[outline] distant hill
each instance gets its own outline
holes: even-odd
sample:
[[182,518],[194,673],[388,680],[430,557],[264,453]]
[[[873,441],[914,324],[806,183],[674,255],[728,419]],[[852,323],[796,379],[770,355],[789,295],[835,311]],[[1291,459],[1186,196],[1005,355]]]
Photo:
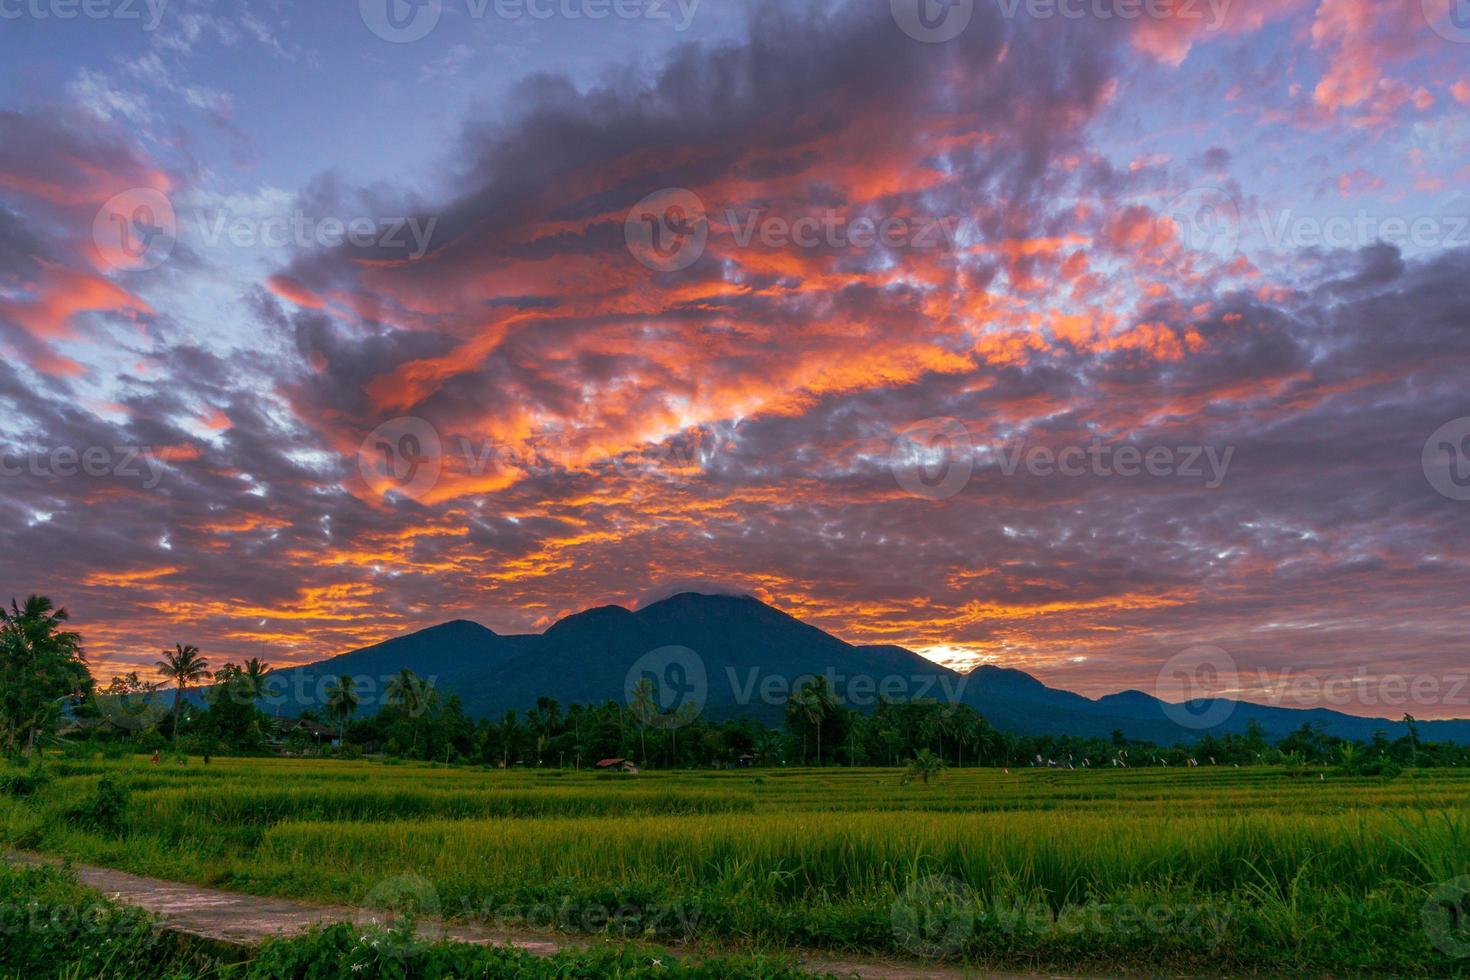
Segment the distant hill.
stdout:
[[[1274,739],[1312,721],[1331,735],[1368,740],[1379,730],[1393,738],[1405,733],[1403,723],[1387,719],[1367,719],[1324,709],[1299,710],[1232,701],[1224,722],[1209,729],[1184,728],[1169,717],[1164,702],[1142,691],[1126,691],[1095,699],[1049,687],[1023,671],[986,665],[962,675],[898,646],[854,646],[750,597],[684,592],[634,611],[617,606],[596,607],[560,620],[541,634],[503,636],[473,622],[457,620],[275,675],[267,710],[286,715],[320,705],[328,679],[351,673],[365,685],[363,711],[378,707],[386,681],[405,667],[432,681],[442,696],[457,695],[474,717],[496,717],[509,709],[526,710],[542,695],[564,704],[628,700],[628,686],[640,676],[654,680],[661,707],[674,708],[680,700],[695,702],[704,717],[719,720],[745,716],[780,725],[788,693],[813,674],[829,675],[843,704],[869,711],[882,693],[892,701],[927,698],[968,703],[999,728],[1022,734],[1065,734],[1108,737],[1117,729],[1129,737],[1169,744],[1212,733],[1242,732],[1253,719]],[[1419,722],[1423,738],[1470,743],[1470,720]]]

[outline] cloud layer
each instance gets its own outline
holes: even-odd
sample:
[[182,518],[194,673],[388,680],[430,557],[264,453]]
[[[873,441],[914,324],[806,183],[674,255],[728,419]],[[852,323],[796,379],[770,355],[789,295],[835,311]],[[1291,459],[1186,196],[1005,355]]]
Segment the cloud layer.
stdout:
[[[87,102],[0,111],[0,441],[7,449],[0,527],[6,594],[45,591],[72,608],[95,656],[110,666],[151,663],[155,649],[182,639],[214,655],[301,662],[457,616],[507,632],[542,628],[565,613],[698,580],[747,591],[855,642],[898,642],[952,663],[1001,662],[1086,693],[1145,687],[1174,652],[1202,642],[1230,650],[1259,698],[1263,673],[1452,675],[1464,662],[1467,503],[1443,492],[1445,472],[1427,470],[1426,439],[1469,411],[1470,237],[1424,195],[1452,186],[1467,139],[1446,43],[1423,26],[1393,26],[1355,0],[1302,1],[1233,15],[1221,24],[1025,17],[980,3],[962,35],[941,45],[906,37],[883,4],[821,14],[787,5],[756,6],[738,37],[688,41],[652,68],[609,62],[597,82],[533,73],[492,109],[474,110],[424,162],[436,180],[354,183],[329,166],[286,200],[313,225],[260,262],[201,233],[226,210],[258,235],[281,194],[227,194],[180,140],[98,107],[136,104],[91,84]],[[176,211],[167,259],[150,268],[108,246],[161,216],[132,209],[110,234],[95,223],[119,193],[163,193]],[[1220,133],[1262,136],[1318,177],[1278,176]],[[1314,236],[1345,201],[1374,207],[1372,232]],[[1312,160],[1305,133],[1366,147],[1353,162]],[[1426,244],[1383,223],[1433,215]],[[1416,704],[1425,717],[1470,714],[1470,704]],[[1249,93],[1242,80],[1285,72],[1295,80]],[[369,219],[357,242],[321,224]]]

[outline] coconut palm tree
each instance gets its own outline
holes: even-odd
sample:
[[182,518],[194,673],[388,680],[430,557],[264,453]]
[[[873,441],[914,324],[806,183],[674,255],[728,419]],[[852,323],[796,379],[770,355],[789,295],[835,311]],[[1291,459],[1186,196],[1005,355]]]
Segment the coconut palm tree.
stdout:
[[822,765],[822,724],[834,712],[837,706],[836,699],[828,684],[826,676],[817,675],[812,681],[804,685],[800,694],[801,713],[806,721],[814,725],[816,737],[817,765]]
[[272,669],[269,664],[263,662],[258,658],[251,658],[245,661],[240,673],[240,679],[245,688],[250,694],[252,700],[257,700],[264,695],[264,685]]
[[91,689],[91,679],[86,667],[79,634],[61,628],[69,617],[65,609],[55,607],[49,598],[32,594],[22,607],[13,598],[9,612],[0,606],[0,730],[7,754],[17,754],[23,737],[30,752],[34,750],[37,731],[58,715],[60,704],[71,697],[84,694]]
[[633,714],[639,721],[641,748],[640,765],[647,765],[646,731],[650,720],[657,712],[654,683],[649,677],[645,676],[636,681],[631,691],[630,706]]
[[510,756],[512,749],[518,750],[518,744],[520,737],[520,731],[517,713],[513,709],[507,711],[502,718],[499,728],[499,732],[502,742],[502,768],[509,768],[511,763]]
[[666,724],[670,732],[672,757],[672,768],[678,766],[677,735],[678,729],[693,722],[698,716],[700,711],[700,706],[695,701],[684,701],[668,718]]
[[755,737],[754,753],[758,761],[763,765],[784,764],[784,737],[776,731],[761,726]]
[[807,765],[808,731],[807,725],[810,705],[807,690],[803,687],[790,695],[785,708],[786,723],[789,729],[793,730],[800,729],[803,738],[802,747],[802,766]]
[[176,745],[179,737],[180,719],[183,695],[188,686],[211,676],[207,661],[201,657],[198,648],[192,645],[176,644],[174,651],[163,650],[163,659],[155,664],[162,675],[175,683],[175,693],[173,713],[173,740]]
[[978,726],[981,717],[969,705],[961,704],[952,708],[952,727],[957,749],[957,767],[962,768],[965,746],[978,744],[980,734]]
[[388,684],[385,689],[385,697],[388,704],[400,706],[408,716],[411,722],[411,754],[416,753],[418,730],[418,719],[427,704],[427,685],[417,677],[411,669],[404,668]]
[[905,785],[917,778],[927,785],[931,777],[937,777],[945,767],[942,757],[926,748],[920,750],[910,763],[906,772],[901,781]]
[[356,688],[356,682],[352,676],[343,674],[338,680],[330,682],[327,688],[326,707],[339,720],[339,740],[344,748],[347,742],[345,737],[347,722],[356,711],[360,703]]

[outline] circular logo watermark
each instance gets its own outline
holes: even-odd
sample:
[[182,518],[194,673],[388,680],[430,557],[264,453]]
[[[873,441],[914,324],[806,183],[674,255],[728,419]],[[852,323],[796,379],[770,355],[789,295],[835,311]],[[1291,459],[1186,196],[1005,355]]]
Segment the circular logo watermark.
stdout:
[[122,691],[103,689],[94,694],[94,702],[99,717],[118,729],[133,733],[154,730],[172,713],[172,697],[150,687],[146,687],[140,690]]
[[1465,44],[1470,43],[1470,3],[1465,0],[1421,0],[1421,6],[1426,21],[1431,30],[1443,38],[1454,43]]
[[1421,911],[1421,920],[1427,936],[1432,944],[1443,953],[1454,958],[1470,957],[1470,874],[1439,884],[1430,895]]
[[704,709],[708,694],[708,680],[706,666],[702,657],[687,647],[671,645],[661,647],[644,654],[633,663],[627,673],[624,686],[625,701],[634,716],[647,726],[664,729],[683,727],[697,719]]
[[364,24],[379,38],[394,43],[408,43],[421,40],[434,30],[443,12],[443,0],[359,0],[359,11]]
[[[355,916],[354,923],[360,927],[374,927],[386,930],[396,937],[399,930],[412,926],[414,939],[435,943],[447,938],[441,915],[441,902],[437,891],[429,880],[418,874],[406,874],[385,879],[377,883],[364,899],[359,913]],[[380,943],[377,948],[380,954],[402,954],[407,949],[394,943]]]
[[1237,252],[1240,235],[1240,212],[1235,200],[1223,191],[1216,188],[1202,187],[1189,190],[1173,198],[1157,216],[1154,226],[1154,245],[1165,246],[1176,240],[1180,248],[1174,255],[1174,262],[1180,260],[1186,252],[1211,255],[1220,260],[1228,259]]
[[358,462],[363,479],[374,492],[380,495],[394,492],[418,500],[436,485],[442,469],[442,445],[437,431],[431,423],[419,417],[399,417],[379,426],[365,438],[359,449]]
[[940,957],[958,952],[974,933],[976,915],[971,895],[963,883],[950,876],[929,876],[910,883],[902,895],[895,899],[890,910],[890,922],[894,937],[912,954],[928,957]]
[[959,420],[949,417],[936,417],[917,422],[904,429],[895,440],[890,451],[889,465],[898,485],[908,493],[933,499],[946,499],[958,493],[968,484],[974,470],[974,448],[967,428]]
[[1461,501],[1470,500],[1470,417],[1462,417],[1450,421],[1439,427],[1426,441],[1422,449],[1421,463],[1426,479],[1437,492],[1450,499]]
[[1193,729],[1207,729],[1223,724],[1235,710],[1234,700],[1221,700],[1222,695],[1238,688],[1238,675],[1235,660],[1226,650],[1212,645],[1197,645],[1172,656],[1157,673],[1154,695],[1161,700],[1164,714],[1177,725]]
[[890,0],[891,13],[896,23],[904,33],[915,40],[926,43],[942,43],[958,37],[968,26],[974,14],[975,0]]
[[703,202],[695,193],[682,188],[667,188],[646,196],[631,208],[625,220],[625,241],[630,252],[640,263],[655,271],[668,272],[686,269],[701,257],[708,241],[709,223]]
[[93,226],[93,239],[102,260],[114,268],[125,271],[140,271],[156,268],[168,259],[175,247],[178,230],[176,214],[169,198],[160,191],[150,188],[134,188],[117,194],[104,203],[95,216]]
[[163,684],[141,679],[135,665],[119,661],[107,656],[89,657],[91,673],[95,676],[112,673],[112,677],[105,683],[97,682],[87,701],[97,719],[127,733],[135,733],[153,730],[172,714],[173,694],[162,690]]

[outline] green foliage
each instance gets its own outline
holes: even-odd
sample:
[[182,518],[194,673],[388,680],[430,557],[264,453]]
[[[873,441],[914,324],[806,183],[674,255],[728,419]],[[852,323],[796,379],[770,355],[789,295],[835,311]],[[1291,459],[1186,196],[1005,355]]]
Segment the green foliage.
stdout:
[[22,606],[13,599],[9,611],[0,606],[0,749],[11,759],[36,748],[36,737],[54,732],[59,725],[64,701],[83,698],[93,685],[83,657],[80,635],[62,628],[69,617],[66,610],[55,608],[49,598],[31,595]]
[[187,950],[170,934],[154,930],[147,914],[119,906],[77,885],[73,875],[53,867],[16,867],[0,864],[0,894],[5,897],[4,939],[0,943],[0,975],[11,977],[150,978],[162,976],[201,977],[212,974],[215,966],[206,956]]
[[[817,765],[823,764],[824,755],[822,734],[825,727],[828,733],[830,746],[834,727],[846,718],[846,713],[839,706],[825,676],[817,676],[792,693],[786,707],[786,725],[792,733],[801,737],[803,765],[813,760]],[[809,736],[814,736],[815,756],[808,759]]]
[[28,799],[51,782],[51,776],[38,764],[26,769],[0,771],[0,794],[18,799]]
[[154,664],[162,676],[172,681],[174,685],[174,700],[172,720],[172,738],[175,743],[179,741],[182,716],[183,695],[189,687],[211,676],[207,660],[202,657],[197,647],[177,643],[173,651],[163,650],[163,658]]
[[99,778],[90,794],[81,802],[70,808],[66,814],[68,822],[77,827],[105,835],[119,835],[125,831],[130,792],[124,782],[115,775],[110,773]]
[[922,749],[918,752],[905,771],[901,781],[905,785],[912,783],[916,779],[927,785],[931,779],[941,774],[945,766],[942,758],[926,749]]
[[474,977],[490,980],[548,980],[571,977],[670,978],[674,980],[763,980],[787,980],[807,976],[779,958],[676,959],[661,951],[629,946],[604,946],[543,959],[515,949],[415,939],[406,929],[382,931],[341,924],[315,928],[301,936],[271,940],[247,961],[220,961],[209,947],[154,928],[147,914],[118,905],[79,885],[69,873],[54,867],[19,868],[0,865],[0,895],[5,896],[4,942],[0,944],[0,976],[102,978],[109,980],[208,980],[230,978],[241,980],[359,980],[363,978],[431,978]]
[[360,700],[357,693],[355,679],[349,675],[344,675],[328,684],[326,706],[330,714],[338,720],[340,733],[345,742],[346,724],[358,708]]
[[429,978],[473,977],[494,980],[535,980],[576,977],[613,977],[640,980],[647,978],[673,978],[677,980],[794,980],[811,976],[779,958],[761,957],[716,958],[707,960],[677,959],[667,953],[628,946],[598,947],[586,951],[566,952],[544,959],[511,948],[416,940],[402,931],[363,931],[343,924],[314,930],[303,938],[275,941],[267,945],[249,966],[248,979],[309,977],[315,980],[355,980],[360,977],[391,978]]
[[199,747],[217,752],[227,747],[236,751],[257,752],[265,748],[264,730],[269,721],[258,707],[265,673],[253,674],[246,668],[252,663],[258,672],[265,669],[259,660],[251,660],[245,668],[228,662],[214,676],[214,682],[206,697],[209,707],[202,720],[202,741]]

